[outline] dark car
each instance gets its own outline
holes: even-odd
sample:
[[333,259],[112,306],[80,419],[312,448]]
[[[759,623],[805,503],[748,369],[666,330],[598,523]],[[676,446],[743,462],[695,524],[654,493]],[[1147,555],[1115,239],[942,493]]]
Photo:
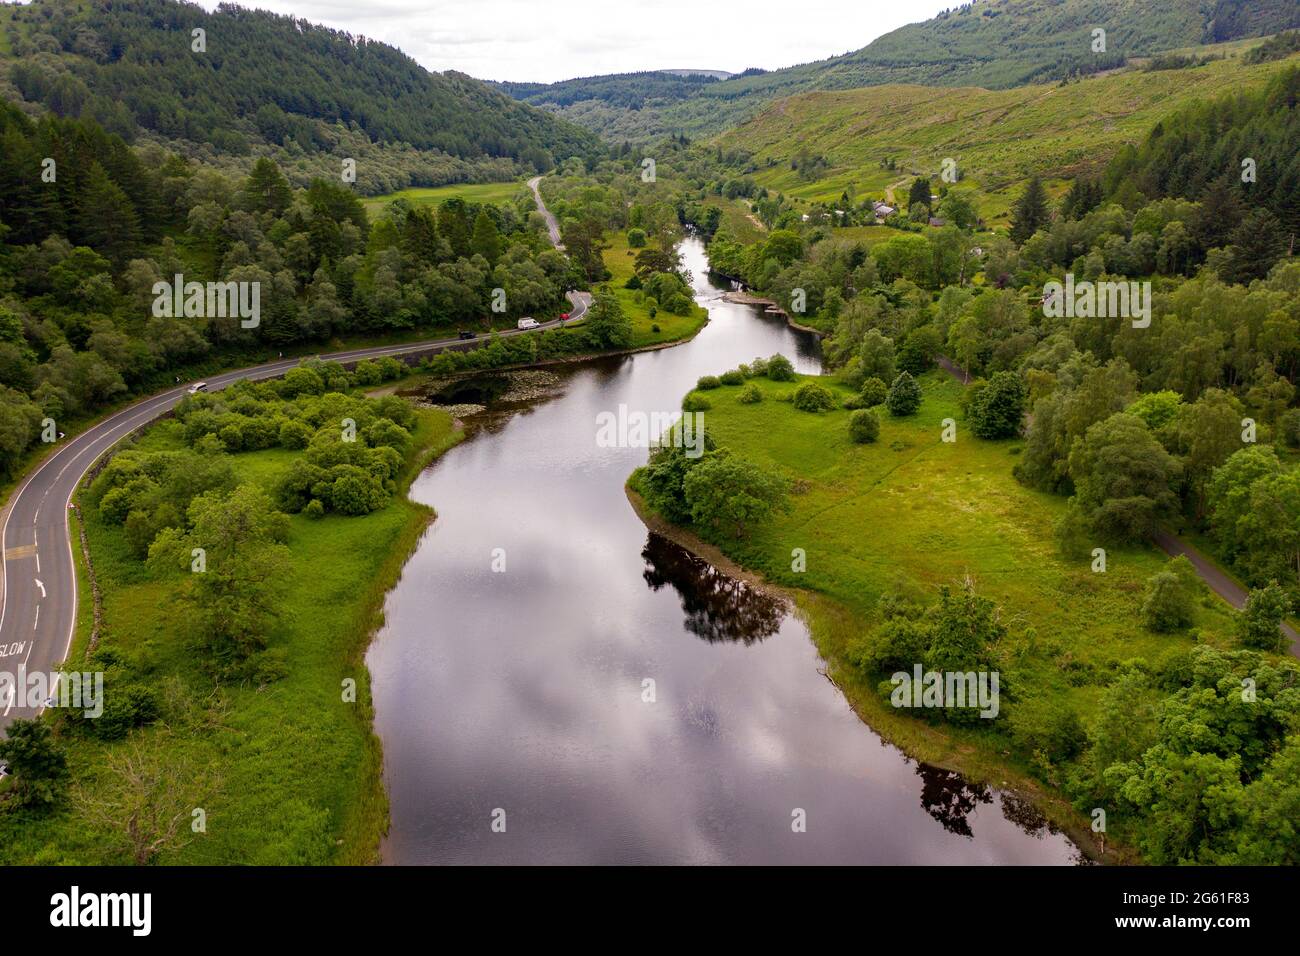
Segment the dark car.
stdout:
[[460,330],[458,334],[459,339],[472,339],[476,338],[476,333],[469,330]]

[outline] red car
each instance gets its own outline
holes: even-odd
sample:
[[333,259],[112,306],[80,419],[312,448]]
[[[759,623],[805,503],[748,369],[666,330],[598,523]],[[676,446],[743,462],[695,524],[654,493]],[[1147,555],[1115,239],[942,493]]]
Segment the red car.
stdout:
[[570,314],[568,313],[562,313],[559,318],[562,320],[566,320],[570,318]]

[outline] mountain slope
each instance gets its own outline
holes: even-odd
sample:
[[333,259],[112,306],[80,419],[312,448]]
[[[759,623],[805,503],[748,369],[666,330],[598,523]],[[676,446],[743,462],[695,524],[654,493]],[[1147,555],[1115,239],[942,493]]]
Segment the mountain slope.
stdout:
[[[207,144],[225,153],[245,153],[259,144],[288,145],[307,154],[333,149],[339,137],[331,128],[352,128],[374,144],[403,144],[467,161],[504,159],[539,168],[596,146],[592,134],[515,100],[461,73],[432,74],[394,47],[287,17],[225,5],[210,14],[198,6],[169,0],[38,0],[27,7],[9,8],[5,34],[14,60],[5,72],[25,100],[41,103],[60,115],[89,115],[129,140],[145,132],[163,139]],[[196,49],[195,29],[205,30],[203,49]]]
[[[1133,57],[1144,57],[1161,51],[1268,34],[1300,26],[1300,5],[1291,0],[1044,0],[981,0],[881,36],[864,48],[838,57],[771,72],[749,71],[737,77],[655,98],[663,83],[655,80],[646,86],[646,102],[629,110],[624,102],[629,86],[635,87],[638,74],[587,78],[530,90],[523,96],[530,102],[559,108],[560,114],[597,130],[607,138],[648,138],[682,130],[697,135],[718,132],[749,117],[774,98],[806,90],[848,89],[890,83],[906,83],[936,86],[973,86],[1001,89],[1112,68]],[[1093,29],[1105,29],[1106,51],[1093,52]]]
[[[809,201],[834,199],[851,186],[860,196],[917,174],[937,175],[945,158],[953,158],[961,175],[990,192],[1021,183],[1030,172],[1059,177],[1098,171],[1121,146],[1138,143],[1163,119],[1196,100],[1263,88],[1271,79],[1300,63],[1300,55],[1251,65],[1239,54],[1189,69],[1121,72],[1067,83],[1040,84],[1001,90],[894,85],[798,94],[775,101],[754,118],[716,140],[725,149],[752,154],[757,183]],[[792,168],[799,155],[822,157],[810,178]]]

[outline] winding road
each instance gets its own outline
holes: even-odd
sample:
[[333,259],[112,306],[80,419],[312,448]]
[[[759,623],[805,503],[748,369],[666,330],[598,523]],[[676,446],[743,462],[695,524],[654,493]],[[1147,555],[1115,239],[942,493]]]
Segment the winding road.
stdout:
[[[17,676],[21,664],[26,674],[55,672],[68,655],[75,631],[78,596],[68,514],[75,489],[94,463],[117,442],[175,407],[189,392],[188,382],[139,402],[66,440],[21,483],[0,514],[0,560],[3,564],[3,589],[0,593],[0,672]],[[452,338],[389,346],[372,347],[321,355],[325,359],[351,364],[368,358],[412,356],[475,347],[471,341]],[[256,380],[280,377],[300,363],[296,357],[224,373],[206,379],[209,390],[218,390],[243,379]],[[25,701],[22,694],[7,693],[0,701],[0,733],[13,719],[37,716],[44,708],[44,702]],[[566,296],[572,304],[568,322],[580,320],[592,303],[589,292],[569,291]],[[561,325],[558,318],[529,331],[509,330],[499,333],[504,336],[522,335]],[[540,210],[547,216],[556,242],[559,229],[537,195]]]

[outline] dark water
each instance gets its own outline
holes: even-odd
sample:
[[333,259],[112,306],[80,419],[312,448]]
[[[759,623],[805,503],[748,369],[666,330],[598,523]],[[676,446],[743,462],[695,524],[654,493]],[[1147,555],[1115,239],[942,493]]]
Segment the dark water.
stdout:
[[[820,369],[818,344],[756,308],[719,302],[720,290],[706,281],[702,248],[690,239],[683,249],[712,322],[691,344],[573,367],[560,374],[558,395],[480,417],[473,435],[418,478],[412,493],[439,513],[386,603],[387,623],[369,655],[393,821],[384,856],[393,863],[1069,863],[1078,857],[1068,840],[1043,828],[1032,808],[952,774],[911,762],[861,723],[827,679],[804,625],[776,601],[731,579],[644,528],[626,501],[622,484],[647,451],[596,447],[596,415],[623,405],[642,412],[673,411],[695,379],[780,350],[803,372]],[[796,809],[806,816],[806,833],[791,830]],[[492,830],[496,811],[504,811],[505,833]],[[642,700],[647,680],[654,681],[654,702]],[[491,399],[494,385],[480,382],[474,388]]]

